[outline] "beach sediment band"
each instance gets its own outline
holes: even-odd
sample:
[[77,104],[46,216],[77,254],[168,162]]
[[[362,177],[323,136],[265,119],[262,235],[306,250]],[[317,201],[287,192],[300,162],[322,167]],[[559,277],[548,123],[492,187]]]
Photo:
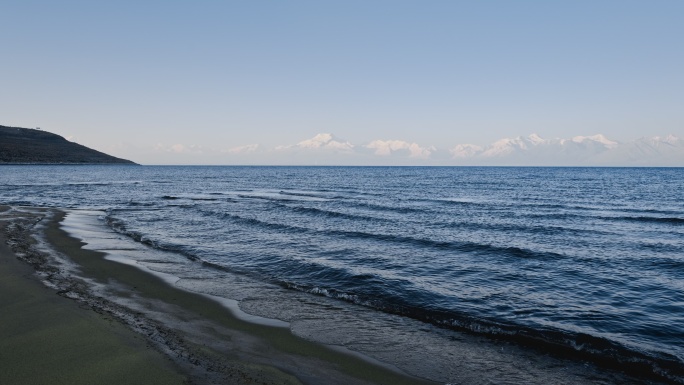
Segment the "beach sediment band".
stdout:
[[[121,236],[97,224],[104,213],[22,207],[0,208],[0,221],[3,225],[3,233],[16,255],[33,266],[37,275],[50,289],[40,288],[52,299],[57,292],[62,300],[76,304],[79,312],[86,312],[116,325],[127,335],[145,343],[143,349],[154,356],[144,365],[157,365],[161,371],[176,376],[165,383],[177,381],[199,384],[207,383],[326,384],[399,384],[444,383],[440,380],[432,382],[408,375],[395,367],[346,350],[320,344],[301,337],[302,329],[282,327],[283,322],[272,322],[272,326],[247,321],[234,313],[220,300],[203,292],[199,293],[182,285],[191,275],[178,281],[166,273],[160,273],[126,258],[134,244],[132,240],[122,240],[117,250],[102,246],[112,243],[98,241],[99,237]],[[458,356],[449,355],[456,370],[447,382],[451,384],[486,384],[497,378],[506,383],[549,383],[582,384],[590,377],[603,384],[662,384],[656,379],[626,377],[618,370],[601,370],[584,361],[558,359],[542,352],[514,346],[505,341],[494,342],[478,337],[453,334],[457,339],[451,341]],[[66,366],[71,376],[69,383],[92,383],[78,380],[82,366]],[[174,258],[165,252],[161,254],[146,247],[134,250],[165,258]],[[26,372],[6,383],[25,383],[31,374]],[[491,367],[491,373],[475,372],[472,367]],[[410,373],[416,368],[396,365]],[[126,357],[134,356],[141,351],[134,349]],[[435,353],[416,351],[417,355]],[[518,372],[510,371],[511,364]],[[118,369],[111,371],[116,376]]]
[[[4,207],[3,212],[3,234],[16,255],[34,267],[40,279],[51,288],[40,287],[35,280],[31,284],[42,293],[43,302],[51,302],[58,293],[59,302],[78,309],[76,313],[116,328],[115,335],[126,343],[136,341],[143,346],[134,345],[124,356],[145,368],[156,368],[136,375],[154,376],[164,383],[189,381],[193,383],[340,384],[414,384],[430,383],[369,362],[365,360],[295,336],[287,328],[266,326],[246,322],[235,317],[224,306],[205,296],[176,288],[159,278],[132,266],[107,260],[104,253],[82,248],[83,242],[71,237],[60,228],[59,223],[66,213],[56,210],[24,208],[17,210]],[[96,369],[73,364],[62,366],[58,372],[64,372],[70,383],[92,383],[92,379],[82,374]],[[19,383],[34,380],[30,371],[19,371],[2,383]],[[113,366],[107,373],[114,378],[124,372],[135,376],[137,371]],[[24,312],[14,318],[35,317],[36,310],[27,302]],[[24,344],[23,351],[33,351],[38,342],[31,341]],[[31,360],[51,361],[51,356],[38,355]],[[105,351],[101,355],[105,361],[118,356]],[[22,335],[26,333],[6,327],[5,333]],[[70,344],[62,348],[69,354],[78,354]],[[9,249],[5,248],[3,260],[14,259]],[[131,382],[155,383],[139,377]],[[29,365],[29,359],[15,359],[22,365]],[[49,327],[39,323],[34,329],[41,331]],[[52,339],[64,339],[64,334],[57,333]],[[37,235],[44,243],[34,241],[32,235]],[[17,275],[17,270],[10,270],[10,275]],[[71,335],[71,339],[78,341],[80,337]],[[3,294],[11,289],[4,287]],[[5,343],[2,352],[9,348]],[[112,333],[104,333],[109,339]],[[138,361],[131,359],[140,356]]]
[[[55,295],[56,289],[42,285],[31,266],[19,260],[17,256],[36,267],[42,266],[40,278],[45,279],[48,275],[58,273],[45,264],[44,255],[34,252],[32,238],[26,236],[36,220],[49,213],[42,211],[29,218],[11,218],[8,207],[0,208],[2,218],[0,225],[0,383],[7,385],[17,384],[103,384],[141,383],[150,384],[185,384],[187,378],[170,359],[150,347],[147,340],[107,315],[84,309],[81,303]],[[6,244],[9,235],[12,249]]]

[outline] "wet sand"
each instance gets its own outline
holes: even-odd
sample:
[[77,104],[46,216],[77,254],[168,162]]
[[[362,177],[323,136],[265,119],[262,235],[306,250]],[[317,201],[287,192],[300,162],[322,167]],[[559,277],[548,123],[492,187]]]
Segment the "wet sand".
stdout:
[[[160,278],[132,266],[105,259],[104,253],[83,249],[83,243],[58,228],[64,213],[53,210],[22,210],[21,214],[0,207],[2,237],[0,252],[0,359],[3,363],[0,378],[2,384],[53,383],[117,383],[306,384],[424,384],[431,383],[352,355],[295,336],[286,328],[261,325],[239,320],[224,306],[205,296],[176,288]],[[31,234],[42,234],[52,251],[41,250],[31,238]],[[33,273],[34,269],[52,288],[45,287]],[[55,262],[54,253],[73,265]],[[22,217],[11,224],[6,220],[12,216]],[[5,245],[7,238],[11,240],[12,250]],[[26,261],[18,261],[16,254]]]
[[0,226],[0,384],[122,384],[126,383],[165,384],[185,384],[186,377],[172,361],[151,347],[144,337],[131,331],[116,320],[83,307],[78,302],[56,295],[56,291],[43,285],[34,274],[33,268],[24,262],[20,261],[6,244],[5,232],[7,223],[3,221]]

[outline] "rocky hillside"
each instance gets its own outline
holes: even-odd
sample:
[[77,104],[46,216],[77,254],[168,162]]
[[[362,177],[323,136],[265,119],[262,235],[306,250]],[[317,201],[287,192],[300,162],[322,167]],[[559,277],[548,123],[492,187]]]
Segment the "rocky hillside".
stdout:
[[58,135],[40,130],[14,127],[0,126],[0,164],[136,164],[131,161],[114,157],[78,144],[69,141]]

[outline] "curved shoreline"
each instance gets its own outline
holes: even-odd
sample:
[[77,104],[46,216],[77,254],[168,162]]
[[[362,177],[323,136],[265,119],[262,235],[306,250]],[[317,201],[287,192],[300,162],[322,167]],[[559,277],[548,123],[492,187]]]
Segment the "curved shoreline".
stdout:
[[[151,347],[144,338],[110,317],[83,308],[80,303],[57,295],[55,290],[44,285],[31,265],[37,266],[40,255],[30,255],[31,238],[16,239],[13,234],[12,247],[7,244],[9,232],[16,234],[21,230],[7,228],[13,223],[7,220],[11,214],[7,208],[0,206],[0,361],[2,365],[0,372],[0,383],[8,385],[34,383],[69,384],[120,384],[125,383],[168,384],[187,384],[187,378],[171,360]],[[19,225],[28,228],[34,223],[23,221]]]
[[170,285],[162,279],[137,267],[106,259],[106,253],[81,248],[85,243],[67,234],[59,225],[66,213],[51,209],[52,217],[38,229],[30,229],[21,236],[26,237],[40,231],[51,248],[62,257],[76,264],[70,268],[59,267],[57,272],[51,270],[49,261],[32,263],[48,282],[58,288],[58,295],[72,299],[97,313],[112,318],[146,338],[147,342],[170,358],[179,372],[188,378],[191,383],[238,383],[340,384],[424,384],[433,383],[397,373],[350,354],[299,338],[285,328],[254,324],[237,318],[222,304],[201,294],[193,293]]
[[[176,285],[171,276],[167,277],[113,250],[84,247],[86,243],[72,234],[64,224],[65,211],[54,209],[20,208],[18,212],[26,216],[23,230],[13,234],[14,247],[23,252],[29,251],[24,257],[36,270],[43,281],[61,296],[72,299],[84,311],[91,310],[125,328],[126,332],[141,339],[172,361],[172,371],[184,377],[186,382],[199,384],[210,383],[241,383],[340,384],[419,384],[438,383],[403,374],[390,365],[374,361],[361,353],[313,342],[298,336],[282,324],[258,324],[235,314],[235,304],[221,303],[223,298],[192,291]],[[485,365],[492,367],[492,373],[459,371],[448,384],[480,384],[496,378],[507,383],[524,383],[523,377],[505,375],[497,377],[496,372],[503,372],[502,367],[513,363],[524,365],[523,372],[536,376],[535,383],[586,383],[586,378],[602,384],[661,383],[625,377],[620,371],[599,371],[587,362],[558,360],[543,354],[527,352],[508,344],[500,345],[501,355],[493,354],[487,341],[470,341],[459,344],[459,358],[453,357],[455,367],[461,368],[464,362],[488,360]],[[0,205],[0,222],[5,224],[7,213]],[[85,232],[89,235],[96,225],[86,223]],[[511,355],[518,357],[507,363],[498,360]],[[37,243],[30,240],[37,236]]]

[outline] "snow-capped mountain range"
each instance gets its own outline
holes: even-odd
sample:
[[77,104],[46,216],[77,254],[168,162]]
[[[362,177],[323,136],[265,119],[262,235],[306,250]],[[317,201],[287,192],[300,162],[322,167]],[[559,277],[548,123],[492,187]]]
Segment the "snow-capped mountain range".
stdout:
[[621,143],[610,139],[600,134],[589,136],[578,136],[568,139],[545,139],[536,134],[525,137],[505,138],[485,146],[470,144],[459,144],[450,148],[440,148],[399,140],[375,140],[365,144],[356,145],[328,133],[323,133],[293,145],[275,147],[274,152],[282,154],[295,154],[302,160],[309,158],[327,163],[350,164],[429,164],[452,165],[503,165],[556,166],[684,166],[684,141],[672,135],[647,137]]
[[600,134],[589,136],[576,136],[570,139],[545,139],[535,134],[524,137],[518,137],[511,139],[502,139],[484,147],[472,145],[458,145],[450,150],[452,156],[470,163],[489,164],[524,165],[535,165],[584,166],[595,165],[599,166],[634,165],[642,166],[657,165],[684,165],[684,141],[674,136],[643,138],[623,143],[611,140]]
[[505,138],[484,147],[469,144],[458,145],[450,150],[453,157],[458,159],[483,161],[487,163],[503,160],[512,161],[519,164],[531,163],[536,164],[542,163],[547,164],[583,164],[592,163],[592,158],[615,149],[620,146],[618,142],[613,141],[600,134],[589,136],[577,136],[570,139],[545,139],[536,134],[532,134],[527,137]]
[[285,150],[300,149],[341,151],[344,152],[349,152],[353,151],[355,146],[349,142],[340,139],[329,133],[321,133],[310,139],[305,140],[291,146],[279,146],[275,149],[281,151]]

